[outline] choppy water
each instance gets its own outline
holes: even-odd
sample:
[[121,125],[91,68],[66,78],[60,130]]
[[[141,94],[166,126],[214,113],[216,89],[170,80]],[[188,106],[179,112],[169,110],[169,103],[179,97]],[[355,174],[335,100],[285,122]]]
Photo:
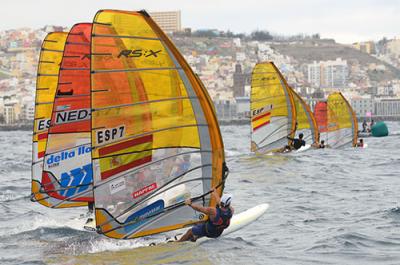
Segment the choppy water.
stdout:
[[231,172],[225,189],[234,194],[234,205],[238,212],[263,202],[270,203],[270,209],[258,222],[226,237],[196,245],[190,243],[165,245],[148,248],[139,248],[149,241],[144,240],[130,241],[113,240],[91,233],[78,230],[82,221],[76,220],[77,216],[84,213],[84,209],[52,210],[29,201],[30,188],[31,136],[29,132],[0,132],[0,212],[0,264],[134,264],[400,264],[400,123],[388,123],[390,131],[398,135],[384,138],[367,138],[368,149],[314,150],[292,155],[255,157],[249,153],[249,126],[222,126],[228,161]]

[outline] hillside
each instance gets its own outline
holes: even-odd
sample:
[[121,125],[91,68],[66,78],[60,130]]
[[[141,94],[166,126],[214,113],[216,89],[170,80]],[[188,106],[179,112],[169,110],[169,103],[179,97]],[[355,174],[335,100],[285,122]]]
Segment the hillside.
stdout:
[[362,65],[367,66],[372,63],[385,65],[386,71],[379,73],[375,71],[369,71],[368,74],[371,80],[376,81],[387,81],[400,78],[400,70],[366,53],[364,53],[350,47],[340,44],[335,43],[332,41],[322,41],[314,40],[310,41],[291,43],[275,43],[271,45],[272,48],[282,54],[290,56],[296,59],[300,64],[307,63],[312,63],[313,61],[334,60],[339,57],[348,61],[349,62],[356,60]]

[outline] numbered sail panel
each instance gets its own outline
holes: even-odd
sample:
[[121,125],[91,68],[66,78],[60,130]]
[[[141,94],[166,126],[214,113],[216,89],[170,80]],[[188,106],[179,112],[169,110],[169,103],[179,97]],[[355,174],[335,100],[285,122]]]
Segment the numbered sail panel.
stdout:
[[222,183],[223,146],[213,108],[206,92],[185,61],[170,41],[146,13],[104,10],[98,12],[93,23],[92,42],[92,74],[91,78],[92,92],[92,149],[95,189],[96,222],[100,233],[116,238],[132,238],[177,229],[200,220],[199,215],[183,204],[184,199],[198,197],[205,206],[215,205],[208,193],[212,186]]
[[34,119],[33,135],[32,158],[32,178],[31,197],[33,201],[37,201],[46,206],[51,206],[53,201],[45,194],[41,194],[41,182],[43,167],[43,159],[48,136],[48,126],[49,128],[54,99],[58,81],[60,65],[68,32],[54,32],[47,35],[42,44],[38,65],[38,69],[36,85],[35,112]]
[[292,93],[295,105],[296,111],[296,123],[297,121],[296,134],[303,133],[305,142],[311,144],[319,142],[318,131],[318,127],[314,115],[311,110],[307,103],[290,87],[291,94]]
[[254,69],[252,74],[251,91],[251,103],[250,105],[252,134],[251,145],[252,151],[262,153],[273,152],[287,145],[288,141],[287,136],[291,135],[295,124],[295,110],[293,98],[284,79],[275,65],[271,62],[257,64]]
[[73,26],[68,35],[61,64],[59,78],[50,125],[48,139],[44,158],[42,182],[43,190],[49,196],[58,200],[52,207],[69,207],[84,206],[93,201],[93,177],[91,159],[91,140],[90,128],[91,124],[90,95],[90,53],[91,23],[81,23]]
[[340,92],[336,92],[329,95],[327,100],[328,108],[328,119],[329,123],[335,123],[336,126],[332,126],[332,130],[329,129],[330,132],[334,132],[334,137],[331,138],[332,146],[339,147],[350,144],[354,146],[357,142],[357,122],[355,118],[354,112],[350,105],[344,97]]

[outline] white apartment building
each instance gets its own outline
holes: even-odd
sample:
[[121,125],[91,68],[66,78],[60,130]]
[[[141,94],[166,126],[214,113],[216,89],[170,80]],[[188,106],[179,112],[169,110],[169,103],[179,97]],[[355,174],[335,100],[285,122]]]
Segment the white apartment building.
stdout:
[[168,33],[181,31],[182,27],[181,22],[181,11],[167,11],[163,12],[150,12],[150,15],[161,28],[164,31]]
[[400,116],[400,98],[392,98],[390,99],[381,99],[376,101],[375,104],[375,111],[374,115],[381,116]]
[[338,58],[335,60],[321,61],[317,63],[315,60],[312,64],[307,64],[308,74],[308,82],[314,87],[337,88],[341,88],[346,86],[348,77],[349,70],[348,68],[347,61],[340,58]]
[[311,85],[313,87],[320,87],[321,85],[321,65],[315,61],[314,60],[313,64],[309,64],[307,65],[308,69],[307,74],[308,72],[308,81]]
[[8,124],[15,124],[17,120],[17,117],[15,109],[15,104],[5,104],[4,107],[3,111],[5,123]]
[[355,97],[351,98],[350,102],[353,109],[356,113],[357,116],[365,116],[367,112],[372,112],[370,113],[375,114],[375,110],[374,101],[370,96],[368,98],[367,96],[363,97],[359,96],[361,97]]

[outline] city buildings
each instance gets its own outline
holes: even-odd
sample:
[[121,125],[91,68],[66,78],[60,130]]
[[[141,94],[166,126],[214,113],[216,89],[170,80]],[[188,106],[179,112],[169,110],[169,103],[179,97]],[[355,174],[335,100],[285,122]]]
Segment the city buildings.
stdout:
[[[330,92],[339,91],[346,93],[358,116],[364,116],[368,111],[375,115],[396,115],[398,107],[397,102],[400,97],[400,76],[392,75],[385,79],[379,79],[393,68],[383,62],[379,62],[376,58],[387,58],[392,65],[400,64],[400,58],[397,54],[397,48],[398,39],[388,40],[384,49],[377,48],[375,58],[368,63],[362,63],[354,59],[341,59],[316,61],[311,58],[303,61],[276,48],[282,42],[264,41],[258,41],[247,38],[229,37],[225,35],[211,37],[180,34],[171,35],[175,44],[204,84],[208,91],[215,105],[219,118],[224,120],[249,118],[249,95],[252,70],[256,63],[263,61],[273,61],[280,70],[289,84],[299,92],[303,98],[313,106],[317,100],[324,100]],[[59,29],[58,27],[48,26],[41,29],[27,29],[0,31],[0,123],[14,124],[24,122],[29,123],[33,120],[36,71],[41,42],[48,31]],[[161,20],[157,22],[167,31],[173,32],[180,29],[180,11],[173,11],[170,20],[166,19],[165,26]],[[297,50],[297,42],[291,42],[286,46],[293,46],[291,50]],[[171,12],[161,12],[161,18],[167,18]],[[166,28],[171,21],[172,28]],[[371,78],[370,73],[374,74],[375,79]],[[158,13],[152,13],[154,19]],[[360,53],[348,48],[356,54]]]

